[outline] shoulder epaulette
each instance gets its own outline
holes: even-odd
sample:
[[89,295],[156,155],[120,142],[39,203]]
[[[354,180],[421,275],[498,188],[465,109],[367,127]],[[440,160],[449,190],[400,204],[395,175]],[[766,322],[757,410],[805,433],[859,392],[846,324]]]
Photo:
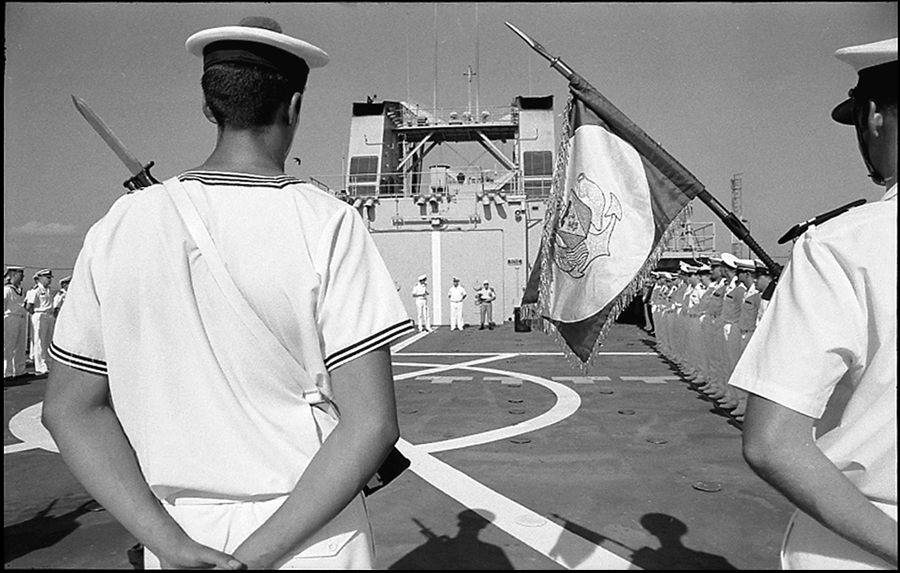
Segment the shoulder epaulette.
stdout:
[[866,203],[866,199],[859,199],[845,205],[812,218],[802,223],[797,224],[793,227],[778,240],[778,244],[783,244],[800,236],[811,226],[819,225],[846,212],[852,208]]

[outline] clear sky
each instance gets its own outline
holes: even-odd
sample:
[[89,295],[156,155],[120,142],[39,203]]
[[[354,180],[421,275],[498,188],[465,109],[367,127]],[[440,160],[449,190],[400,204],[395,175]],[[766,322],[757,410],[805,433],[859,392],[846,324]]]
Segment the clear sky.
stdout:
[[[87,230],[123,192],[127,171],[76,111],[69,95],[84,98],[141,161],[155,161],[154,175],[161,180],[202,163],[212,150],[216,128],[201,116],[200,60],[184,51],[185,38],[204,28],[236,24],[246,15],[267,15],[279,21],[285,32],[322,47],[333,59],[327,67],[312,71],[292,155],[302,156],[302,167],[289,162],[287,173],[329,181],[341,173],[348,144],[351,104],[368,96],[432,104],[437,80],[439,106],[467,106],[470,87],[463,74],[470,64],[479,76],[472,87],[481,107],[508,105],[516,95],[554,95],[557,113],[563,110],[567,96],[566,81],[502,23],[507,20],[529,34],[582,75],[692,172],[730,210],[732,176],[742,172],[743,213],[755,238],[771,256],[782,260],[790,249],[775,242],[791,225],[857,198],[879,199],[884,192],[867,180],[852,128],[833,123],[828,114],[856,82],[852,68],[832,57],[836,49],[897,35],[897,3],[653,3],[478,3],[355,3],[143,3],[5,3],[4,152],[4,264],[57,268],[57,278],[72,266]],[[717,223],[717,248],[729,250],[730,233]],[[693,221],[714,221],[711,211],[698,202]]]

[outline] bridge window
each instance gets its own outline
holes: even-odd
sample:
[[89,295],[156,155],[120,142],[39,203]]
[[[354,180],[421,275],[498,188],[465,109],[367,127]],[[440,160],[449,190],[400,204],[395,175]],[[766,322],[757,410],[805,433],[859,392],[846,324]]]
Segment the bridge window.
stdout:
[[552,151],[527,151],[523,153],[524,166],[524,177],[535,176],[552,176],[553,171],[552,158]]
[[534,198],[549,197],[553,172],[552,151],[525,151],[523,155],[524,192],[528,198]]
[[375,195],[378,166],[378,156],[355,156],[351,158],[349,172],[349,184],[348,193],[351,195]]

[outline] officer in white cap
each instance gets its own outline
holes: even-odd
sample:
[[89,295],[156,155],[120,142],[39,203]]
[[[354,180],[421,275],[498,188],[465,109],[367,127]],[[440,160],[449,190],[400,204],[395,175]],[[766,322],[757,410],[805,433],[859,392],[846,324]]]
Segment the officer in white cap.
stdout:
[[704,391],[719,387],[723,384],[723,375],[722,356],[724,355],[723,328],[721,317],[724,299],[724,293],[727,283],[723,266],[723,260],[720,256],[710,258],[711,271],[710,276],[711,282],[708,288],[708,301],[706,308],[707,322],[705,323],[706,331],[703,338],[704,342],[705,361],[707,368],[705,379],[699,390]]
[[898,43],[895,38],[841,49],[834,54],[857,71],[857,84],[831,114],[838,123],[855,126],[860,151],[872,181],[887,188],[882,200],[863,205],[806,230],[794,244],[790,260],[769,305],[729,383],[750,392],[743,428],[743,455],[758,474],[797,506],[782,547],[782,569],[898,569],[897,484],[897,120]]
[[739,357],[741,340],[738,323],[740,316],[741,305],[746,288],[738,278],[738,258],[732,254],[722,252],[723,266],[727,282],[723,295],[722,311],[721,315],[722,329],[721,335],[723,351],[720,362],[722,376],[717,387],[706,393],[715,400],[726,398],[727,390],[727,382]]
[[6,266],[4,277],[4,379],[9,379],[25,374],[27,334],[26,321],[28,314],[24,306],[25,296],[21,285],[24,275],[24,268],[19,266]]
[[53,277],[51,269],[41,269],[33,277],[36,282],[34,287],[25,294],[25,310],[31,315],[32,327],[32,339],[31,352],[36,375],[46,375],[49,371],[49,356],[48,352],[52,336],[55,315],[53,311],[53,300],[54,294],[50,286]]
[[71,276],[67,276],[59,280],[60,285],[59,289],[54,297],[53,306],[54,318],[57,317],[65,300],[68,287],[71,281]]
[[[361,217],[349,204],[285,173],[285,162],[297,133],[308,74],[329,62],[325,51],[283,33],[276,21],[254,16],[234,25],[202,30],[187,39],[186,50],[202,60],[203,113],[215,126],[215,148],[201,166],[122,198],[92,227],[79,254],[50,350],[55,360],[43,405],[43,420],[65,460],[99,503],[144,545],[145,568],[185,569],[369,569],[374,567],[374,540],[362,492],[399,437],[389,344],[414,329],[396,287]],[[331,401],[341,409],[339,424]],[[259,283],[259,273],[275,280]]]
[[771,272],[767,265],[759,261],[754,261],[756,265],[756,288],[760,293],[760,298],[759,307],[757,315],[756,324],[758,325],[767,308],[771,298],[764,296],[769,289],[772,282]]
[[496,298],[496,294],[494,290],[490,285],[488,280],[484,280],[482,288],[477,290],[475,296],[477,304],[480,306],[480,329],[484,329],[486,324],[489,329],[493,330],[495,324],[492,315],[492,306],[493,302]]
[[448,292],[448,296],[450,304],[450,330],[463,330],[463,302],[467,295],[465,288],[461,285],[459,277],[453,277],[452,282],[453,283]]
[[431,319],[429,310],[428,299],[429,293],[427,285],[427,275],[423,274],[418,277],[418,283],[412,287],[412,293],[415,303],[417,312],[416,316],[417,326],[420,332],[427,332],[431,331]]

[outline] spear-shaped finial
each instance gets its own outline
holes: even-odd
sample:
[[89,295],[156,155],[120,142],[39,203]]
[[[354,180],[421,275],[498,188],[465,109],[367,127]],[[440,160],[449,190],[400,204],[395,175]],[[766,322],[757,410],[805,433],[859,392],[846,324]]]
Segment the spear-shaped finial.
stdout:
[[569,68],[560,58],[552,56],[542,45],[508,22],[504,22],[508,27],[518,35],[533,49],[550,62],[552,68],[556,69],[570,81],[575,74],[574,71]]

